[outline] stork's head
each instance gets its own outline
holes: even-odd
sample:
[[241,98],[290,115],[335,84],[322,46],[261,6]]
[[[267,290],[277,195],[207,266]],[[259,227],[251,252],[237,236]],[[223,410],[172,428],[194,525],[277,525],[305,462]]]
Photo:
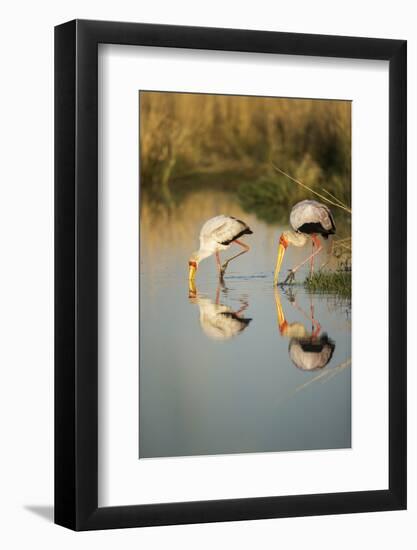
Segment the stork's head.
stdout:
[[291,245],[298,247],[304,246],[307,240],[307,236],[303,233],[292,231],[284,231],[281,235],[279,240],[277,258],[275,270],[274,275],[274,285],[276,286],[278,282],[278,278],[283,260],[285,252],[288,246]]
[[196,271],[197,271],[200,258],[199,257],[198,252],[194,252],[190,257],[188,262],[189,270],[189,282],[193,282],[195,277]]

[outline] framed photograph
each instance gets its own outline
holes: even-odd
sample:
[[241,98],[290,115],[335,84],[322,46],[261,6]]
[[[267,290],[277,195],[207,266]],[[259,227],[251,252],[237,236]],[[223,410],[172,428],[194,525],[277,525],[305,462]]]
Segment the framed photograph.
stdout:
[[55,523],[76,530],[84,530],[393,510],[406,508],[406,41],[394,40],[76,20],[55,28],[55,262],[56,269],[55,382]]

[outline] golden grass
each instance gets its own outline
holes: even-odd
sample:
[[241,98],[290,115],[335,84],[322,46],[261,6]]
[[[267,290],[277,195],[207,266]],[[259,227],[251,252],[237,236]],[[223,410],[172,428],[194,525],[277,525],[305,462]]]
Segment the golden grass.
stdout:
[[347,190],[342,197],[345,202],[350,199],[350,170],[351,102],[340,101],[236,96],[155,92],[140,92],[140,158],[141,184],[146,188],[157,188],[163,199],[171,191],[172,181],[191,175],[209,173],[227,173],[240,174],[242,179],[247,181],[273,174],[272,161],[308,185],[316,185],[320,182],[330,191],[340,196],[340,188]]

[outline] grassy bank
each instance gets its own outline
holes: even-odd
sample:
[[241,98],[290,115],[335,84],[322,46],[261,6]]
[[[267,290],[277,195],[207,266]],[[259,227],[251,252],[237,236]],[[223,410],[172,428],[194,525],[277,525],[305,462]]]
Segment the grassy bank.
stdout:
[[345,298],[351,298],[351,271],[337,271],[333,272],[327,271],[320,271],[305,279],[304,284],[305,288],[310,292],[333,293]]

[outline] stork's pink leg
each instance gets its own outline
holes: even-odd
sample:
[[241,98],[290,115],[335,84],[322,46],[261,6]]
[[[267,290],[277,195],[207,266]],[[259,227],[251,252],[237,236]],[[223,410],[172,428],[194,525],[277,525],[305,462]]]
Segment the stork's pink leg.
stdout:
[[322,245],[321,245],[320,241],[316,235],[313,235],[312,238],[314,243],[317,248],[317,250],[302,262],[296,266],[290,271],[295,275],[296,271],[301,267],[310,260],[314,258],[322,249]]
[[310,276],[311,278],[314,272],[314,241],[312,238],[312,254],[310,260]]
[[321,330],[321,326],[319,322],[315,319],[314,308],[314,307],[313,303],[311,298],[310,309],[311,318],[312,326],[312,337],[315,338],[319,335]]
[[216,302],[215,300],[216,305],[219,305],[220,303],[220,285],[218,285],[216,291]]
[[301,313],[304,317],[306,319],[311,322],[312,326],[312,331],[311,335],[312,337],[316,337],[320,334],[321,328],[321,326],[319,322],[315,319],[314,314],[314,307],[311,296],[310,294],[310,315],[307,314],[306,311],[301,308],[297,302],[295,298],[293,303],[292,301],[292,306]]
[[250,250],[250,248],[247,244],[242,242],[238,240],[236,240],[232,242],[235,243],[240,246],[244,249],[243,251],[229,258],[225,261],[221,267],[220,276],[222,278],[227,267],[230,262],[240,256],[246,253]]
[[242,306],[239,310],[234,313],[238,316],[239,316],[248,308],[249,304],[246,302],[244,302]]
[[221,262],[220,255],[218,251],[215,252],[216,264],[219,275],[221,275]]

